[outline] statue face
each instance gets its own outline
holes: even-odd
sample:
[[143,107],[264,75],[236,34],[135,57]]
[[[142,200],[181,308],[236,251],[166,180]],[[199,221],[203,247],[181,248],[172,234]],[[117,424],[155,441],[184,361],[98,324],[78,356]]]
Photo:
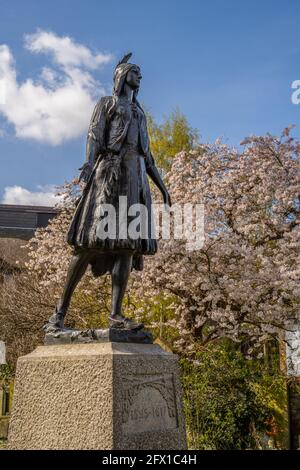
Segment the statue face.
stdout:
[[134,90],[138,89],[140,85],[140,81],[142,77],[140,70],[140,68],[136,66],[137,67],[133,67],[127,74],[126,79],[126,83]]

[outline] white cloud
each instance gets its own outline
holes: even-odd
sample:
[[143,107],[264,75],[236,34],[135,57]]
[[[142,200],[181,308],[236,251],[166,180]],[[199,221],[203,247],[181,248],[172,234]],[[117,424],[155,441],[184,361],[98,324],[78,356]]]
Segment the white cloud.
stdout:
[[39,191],[30,191],[20,186],[14,185],[16,186],[9,186],[4,189],[4,196],[1,202],[3,204],[35,205],[44,206],[53,206],[60,201],[60,197],[55,195],[55,186],[51,185],[43,186],[38,187]]
[[5,104],[6,98],[6,84],[3,79],[1,80],[0,81],[0,104]]
[[39,31],[35,34],[26,36],[26,48],[35,53],[50,53],[56,67],[44,67],[38,79],[27,78],[24,82],[18,82],[13,55],[7,45],[0,45],[0,82],[4,83],[5,93],[5,100],[0,103],[0,112],[15,129],[16,136],[20,138],[27,138],[53,145],[78,137],[86,131],[96,97],[104,95],[104,89],[92,76],[86,69],[94,69],[108,62],[111,58],[111,54],[94,54],[85,46],[78,44],[68,37],[60,37],[51,32]]
[[111,55],[102,53],[94,54],[87,47],[77,43],[69,37],[60,37],[51,32],[40,30],[36,34],[25,35],[25,45],[28,50],[37,53],[49,53],[53,55],[55,61],[59,64],[64,66],[79,67],[84,66],[91,69],[94,69],[101,65],[108,63],[111,59]]

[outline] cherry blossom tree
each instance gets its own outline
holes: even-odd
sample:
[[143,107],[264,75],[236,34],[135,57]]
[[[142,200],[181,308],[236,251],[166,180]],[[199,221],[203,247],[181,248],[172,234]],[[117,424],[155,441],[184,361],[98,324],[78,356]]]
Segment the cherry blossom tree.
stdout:
[[[167,179],[173,203],[204,204],[205,220],[205,241],[202,248],[192,251],[186,249],[186,239],[159,240],[159,254],[146,257],[144,272],[132,272],[125,308],[126,312],[142,320],[159,336],[173,342],[177,350],[192,354],[197,348],[224,337],[239,341],[248,340],[252,349],[269,338],[276,337],[280,329],[289,329],[299,319],[300,289],[299,285],[300,247],[299,217],[300,213],[300,144],[290,136],[290,129],[286,128],[280,138],[269,135],[246,138],[240,151],[220,142],[199,145],[193,150],[181,152],[174,157]],[[48,305],[52,307],[60,294],[72,250],[64,240],[78,196],[78,181],[66,184],[61,191],[62,201],[58,216],[52,220],[47,228],[39,230],[29,244],[29,259],[26,276],[35,280],[35,288],[42,292],[48,292]],[[69,318],[78,326],[87,327],[104,324],[109,310],[110,284],[108,275],[95,279],[89,271],[77,288],[71,306]]]
[[[165,240],[160,242],[160,254],[152,259],[148,259],[142,277],[135,280],[134,286],[135,294],[146,300],[140,308],[141,316],[146,304],[149,318],[153,307],[150,299],[164,299],[166,319],[164,326],[173,329],[180,349],[192,352],[196,347],[226,336],[236,341],[248,339],[254,347],[269,338],[276,337],[280,329],[290,329],[299,317],[300,289],[299,285],[300,247],[300,144],[290,137],[290,128],[286,128],[280,138],[269,135],[262,137],[250,137],[244,140],[242,152],[217,142],[213,145],[199,145],[194,151],[178,153],[167,176],[173,203],[203,203],[205,212],[205,242],[202,250],[186,251],[185,240]],[[153,326],[159,328],[159,321],[153,319]]]

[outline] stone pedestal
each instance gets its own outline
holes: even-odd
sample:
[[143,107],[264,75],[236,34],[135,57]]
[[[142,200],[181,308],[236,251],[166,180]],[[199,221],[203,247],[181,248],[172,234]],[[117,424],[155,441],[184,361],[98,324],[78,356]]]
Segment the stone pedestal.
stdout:
[[18,359],[13,408],[9,432],[9,449],[146,449],[186,449],[186,441],[181,389],[177,356],[162,350],[158,345],[108,342],[84,344],[63,344],[38,347],[34,352]]

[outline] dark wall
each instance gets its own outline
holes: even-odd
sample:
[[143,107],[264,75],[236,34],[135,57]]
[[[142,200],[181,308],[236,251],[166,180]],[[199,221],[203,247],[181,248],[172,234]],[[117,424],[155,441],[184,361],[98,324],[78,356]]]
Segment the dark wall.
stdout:
[[7,205],[0,203],[0,237],[10,238],[10,237],[14,238],[29,239],[34,235],[35,230],[39,227],[46,227],[51,219],[57,214],[57,210],[51,207],[35,206]]

